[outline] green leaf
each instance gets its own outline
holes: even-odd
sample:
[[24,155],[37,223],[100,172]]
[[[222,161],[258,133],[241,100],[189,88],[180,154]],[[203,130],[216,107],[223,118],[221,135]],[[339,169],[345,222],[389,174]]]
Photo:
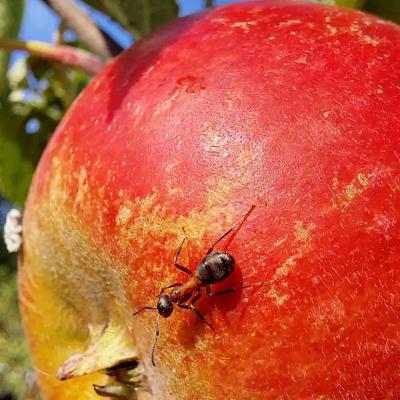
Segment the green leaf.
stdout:
[[39,157],[43,148],[43,144],[41,144],[36,135],[28,135],[25,131],[25,118],[20,115],[16,115],[13,111],[10,103],[2,102],[0,112],[0,125],[1,129],[0,134],[0,192],[9,200],[22,206],[29,186],[32,175]]
[[144,35],[150,33],[159,27],[178,17],[179,8],[175,0],[85,0],[85,2],[94,8],[108,15],[116,21],[127,30],[133,34],[137,39]]
[[360,9],[363,5],[365,1],[366,0],[316,0],[316,2],[330,5],[334,5],[346,7],[351,8],[356,8]]
[[[7,187],[13,187],[15,183],[11,181],[10,177],[5,178],[4,171],[4,167],[9,162],[13,163],[12,158],[15,152],[13,146],[8,146],[9,134],[14,128],[18,129],[19,123],[19,118],[13,118],[7,99],[8,86],[6,76],[9,58],[9,54],[4,52],[0,52],[0,150],[0,193]],[[24,6],[24,0],[0,0],[0,39],[9,39],[16,38],[18,34],[22,17]],[[9,197],[11,200],[15,197]]]
[[25,377],[27,373],[31,368],[29,359],[27,346],[20,320],[18,308],[17,289],[15,269],[15,257],[7,264],[0,263],[0,363],[2,367],[0,373],[0,398],[26,399],[26,382]]
[[[9,39],[16,38],[18,34],[22,18],[24,7],[24,0],[0,0],[0,39]],[[6,88],[5,79],[5,75],[6,75],[9,57],[9,54],[4,52],[0,52],[0,95],[4,95]]]
[[[35,57],[30,55],[28,58],[19,60],[9,71],[7,76],[11,91],[7,99],[0,100],[0,192],[9,200],[22,206],[27,193],[34,170],[47,143],[62,116],[88,81],[88,75],[79,70],[70,69],[53,62]],[[35,125],[35,131],[29,133],[29,126],[33,121]],[[29,74],[30,79],[26,79]]]
[[400,0],[365,0],[365,4],[362,10],[372,13],[381,17],[395,22],[400,23]]
[[361,9],[365,1],[366,0],[336,0],[336,4],[339,6]]
[[334,0],[315,0],[316,3],[319,3],[331,5],[336,5],[336,1]]
[[341,6],[346,7],[359,9],[392,21],[395,22],[400,23],[400,0],[315,0],[316,2],[325,4]]

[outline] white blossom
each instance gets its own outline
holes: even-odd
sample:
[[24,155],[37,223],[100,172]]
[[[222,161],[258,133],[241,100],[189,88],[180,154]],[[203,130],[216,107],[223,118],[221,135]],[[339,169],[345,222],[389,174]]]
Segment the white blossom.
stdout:
[[6,246],[7,250],[11,253],[18,252],[21,246],[22,242],[22,216],[21,212],[17,209],[11,209],[7,214],[5,223],[4,228],[4,239]]

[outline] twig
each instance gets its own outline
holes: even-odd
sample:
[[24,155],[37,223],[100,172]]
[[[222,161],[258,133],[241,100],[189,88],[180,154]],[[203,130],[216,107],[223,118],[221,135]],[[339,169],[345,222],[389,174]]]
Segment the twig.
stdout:
[[18,50],[24,50],[33,55],[58,62],[85,70],[88,74],[95,74],[105,67],[105,61],[101,58],[86,51],[74,47],[62,45],[52,45],[47,43],[36,41],[32,41],[4,40],[0,40],[0,49],[9,51]]
[[213,1],[214,0],[206,0],[206,8],[210,8],[214,6]]
[[117,43],[105,32],[100,29],[96,24],[84,11],[80,6],[76,4],[74,0],[43,0],[43,2],[53,9],[64,21],[67,26],[74,31],[86,46],[94,53],[107,59],[111,58],[121,52],[124,49]]

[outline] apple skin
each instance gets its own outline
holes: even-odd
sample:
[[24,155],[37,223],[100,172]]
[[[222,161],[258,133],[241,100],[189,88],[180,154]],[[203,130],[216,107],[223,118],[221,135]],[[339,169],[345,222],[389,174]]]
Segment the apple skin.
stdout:
[[[115,337],[124,337],[127,346],[142,359],[153,396],[156,400],[289,399],[391,399],[400,397],[400,117],[400,27],[359,12],[320,5],[280,1],[233,4],[177,21],[128,49],[91,82],[66,115],[42,157],[29,194],[24,220],[24,243],[19,274],[21,310],[44,398],[49,399],[97,399],[90,385],[104,383],[108,378],[100,372],[60,382],[54,376],[66,359],[94,345],[90,358],[101,357],[102,346],[95,347],[104,328],[112,326]],[[218,298],[203,297],[197,305],[216,329],[215,333],[190,312],[176,309],[169,319],[161,319],[161,333],[156,352],[156,368],[150,360],[155,331],[156,312],[132,315],[140,306],[155,306],[160,288],[188,278],[173,266],[173,257],[186,229],[188,240],[180,261],[194,271],[209,245],[253,205],[257,205],[228,248],[238,264],[232,277],[214,286],[214,290],[260,282],[264,284]]]

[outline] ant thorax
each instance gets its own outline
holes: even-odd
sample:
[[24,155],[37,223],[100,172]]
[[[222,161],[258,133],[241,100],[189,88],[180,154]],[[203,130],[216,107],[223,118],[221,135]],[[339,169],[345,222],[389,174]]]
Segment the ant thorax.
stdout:
[[192,276],[188,281],[182,284],[176,288],[172,290],[169,296],[170,301],[174,303],[178,303],[185,302],[190,299],[194,291],[198,289],[200,285],[200,283],[197,277],[198,276]]

